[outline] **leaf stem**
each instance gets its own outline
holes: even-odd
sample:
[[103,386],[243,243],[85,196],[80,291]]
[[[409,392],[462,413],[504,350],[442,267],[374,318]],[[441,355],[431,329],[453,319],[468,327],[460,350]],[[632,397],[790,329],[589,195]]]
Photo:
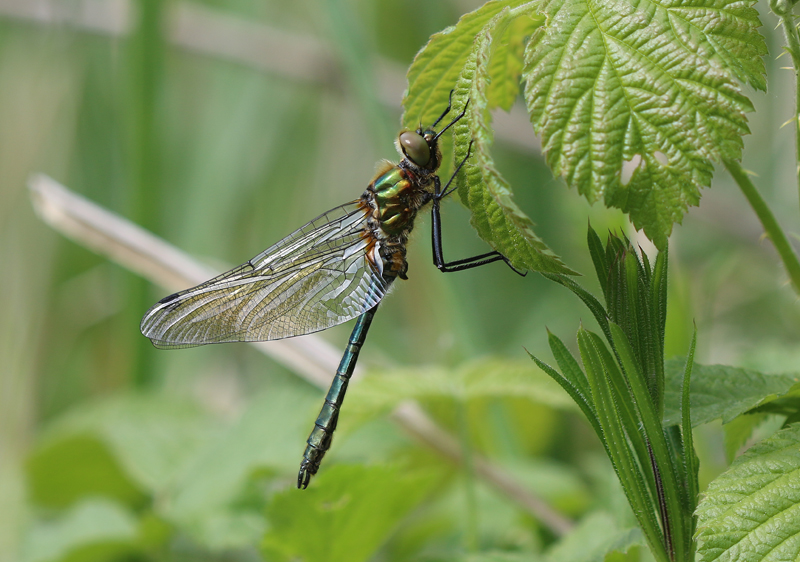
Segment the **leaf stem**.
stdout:
[[772,241],[786,269],[795,291],[800,295],[800,263],[787,238],[765,201],[739,163],[733,160],[725,159],[723,163],[740,188],[758,217],[767,234]]

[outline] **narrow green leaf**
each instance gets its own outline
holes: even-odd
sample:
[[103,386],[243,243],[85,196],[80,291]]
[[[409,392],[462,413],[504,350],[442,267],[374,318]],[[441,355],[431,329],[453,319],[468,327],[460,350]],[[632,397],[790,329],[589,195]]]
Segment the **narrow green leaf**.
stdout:
[[566,276],[547,273],[542,273],[543,276],[550,280],[560,284],[569,289],[577,296],[581,299],[593,315],[601,328],[608,342],[611,343],[611,334],[608,325],[608,314],[601,304],[592,294],[587,291],[574,280]]
[[630,344],[621,328],[613,322],[610,324],[615,346],[632,392],[634,403],[642,423],[645,436],[659,473],[656,477],[659,493],[664,495],[659,499],[665,503],[666,512],[662,519],[663,527],[672,529],[668,539],[673,549],[682,552],[690,539],[685,535],[684,516],[691,513],[686,502],[687,498],[681,496],[680,491],[682,487],[677,477],[679,468],[673,465],[674,459],[664,434],[659,416],[646,383],[645,376],[639,369]]
[[[691,402],[692,422],[695,427],[722,417],[723,423],[728,423],[737,416],[761,405],[766,405],[778,398],[788,394],[800,380],[800,373],[765,374],[752,370],[719,365],[706,366],[695,363],[692,371],[691,390]],[[681,423],[682,385],[685,359],[671,359],[666,362],[665,379],[665,407],[664,422],[665,426]]]
[[603,360],[601,353],[605,350],[605,355],[610,356],[599,338],[581,328],[578,333],[578,342],[586,373],[591,386],[599,419],[604,435],[604,444],[633,511],[641,526],[653,554],[659,562],[669,560],[665,547],[664,538],[658,523],[655,518],[655,511],[646,483],[646,477],[633,454],[619,415],[619,405],[614,399],[609,374],[604,371],[609,364]]
[[698,508],[698,552],[701,562],[719,562],[797,560],[800,556],[800,447],[800,425],[793,425],[754,446],[732,464],[729,469],[710,484]]
[[558,382],[580,408],[600,439],[603,440],[603,434],[596,415],[589,401],[589,398],[581,393],[567,378],[547,364],[531,354],[531,357],[540,369],[552,377],[552,379]]
[[454,126],[454,138],[456,149],[455,161],[459,162],[465,158],[471,144],[473,153],[459,175],[459,196],[472,213],[471,223],[481,237],[495,249],[504,255],[519,269],[566,274],[573,274],[534,232],[534,224],[514,202],[509,185],[496,168],[489,150],[493,142],[487,95],[490,56],[496,32],[500,34],[511,18],[510,11],[506,9],[497,14],[475,37],[472,51],[465,61],[455,86],[454,101],[457,107],[463,107],[469,99],[469,107],[466,116]]
[[577,361],[569,351],[560,338],[553,334],[548,329],[548,342],[553,355],[564,375],[587,399],[587,403],[594,409],[594,405],[591,394],[591,389],[588,381],[580,366]]
[[[758,87],[763,86],[763,63],[758,57],[766,53],[766,43],[756,30],[760,23],[751,2],[724,0],[672,6],[653,2],[601,2],[586,0],[546,0],[539,6],[548,21],[527,45],[525,57],[525,97],[535,130],[541,133],[547,161],[552,170],[591,202],[603,197],[606,205],[620,208],[662,249],[675,222],[680,222],[689,205],[697,205],[701,188],[709,186],[715,160],[740,157],[743,135],[749,132],[745,115],[753,106],[740,91],[734,77],[742,76]],[[635,168],[630,178],[623,181],[623,165]]]
[[[694,449],[691,417],[690,394],[691,382],[697,336],[697,330],[695,325],[689,352],[686,361],[682,384],[681,409],[681,429],[683,444],[683,455],[685,466],[685,477],[689,485],[689,491],[691,502],[696,503],[699,490],[699,483],[698,479],[699,463]],[[694,529],[691,529],[690,535],[694,533]]]
[[610,319],[624,329],[624,339],[630,342],[635,359],[642,371],[643,375],[647,376],[645,358],[643,351],[647,338],[645,331],[649,326],[646,307],[642,307],[642,300],[640,281],[642,277],[639,273],[639,260],[637,254],[629,247],[624,256],[625,293],[620,297],[626,299],[625,315]]
[[667,305],[668,281],[668,248],[666,247],[658,255],[653,269],[650,290],[650,297],[651,317],[655,327],[654,339],[652,348],[655,355],[652,360],[652,365],[654,369],[655,389],[657,400],[657,409],[659,416],[663,418],[664,406],[664,391],[665,387],[664,358]]
[[609,269],[609,265],[606,259],[605,250],[599,237],[594,229],[589,224],[587,235],[587,243],[592,261],[594,265],[596,274],[605,298],[608,300],[608,278],[610,273]]
[[[586,331],[588,338],[592,341],[602,363],[604,373],[611,392],[615,407],[631,446],[636,454],[639,469],[647,483],[647,488],[651,495],[651,500],[656,501],[656,482],[651,466],[652,462],[649,444],[643,435],[641,415],[638,409],[625,375],[617,363],[616,358],[596,334]],[[612,333],[611,346],[616,347]]]

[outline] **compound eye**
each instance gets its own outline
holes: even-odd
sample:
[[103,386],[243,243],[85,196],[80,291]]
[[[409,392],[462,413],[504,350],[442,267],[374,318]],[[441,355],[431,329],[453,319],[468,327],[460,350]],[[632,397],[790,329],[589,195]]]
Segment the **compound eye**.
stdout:
[[429,163],[430,159],[430,149],[428,144],[422,136],[414,132],[407,131],[400,134],[399,138],[399,142],[403,152],[414,164],[423,167]]

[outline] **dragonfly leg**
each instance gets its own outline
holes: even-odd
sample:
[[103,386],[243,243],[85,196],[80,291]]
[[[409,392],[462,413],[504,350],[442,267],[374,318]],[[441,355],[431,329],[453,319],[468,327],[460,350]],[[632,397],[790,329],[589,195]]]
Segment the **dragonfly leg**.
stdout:
[[449,96],[449,102],[447,107],[444,111],[439,117],[431,126],[431,128],[435,128],[442,119],[450,112],[452,105],[452,95],[454,90],[451,89]]
[[456,187],[449,188],[454,179],[460,171],[471,154],[472,142],[471,140],[466,157],[459,164],[446,185],[442,188],[438,177],[434,177],[434,190],[431,214],[432,214],[432,243],[434,264],[441,272],[453,272],[466,270],[502,260],[514,271],[524,277],[528,272],[522,272],[515,268],[506,257],[499,252],[494,251],[463,259],[450,262],[446,262],[443,255],[442,242],[440,208],[441,200],[454,191]]

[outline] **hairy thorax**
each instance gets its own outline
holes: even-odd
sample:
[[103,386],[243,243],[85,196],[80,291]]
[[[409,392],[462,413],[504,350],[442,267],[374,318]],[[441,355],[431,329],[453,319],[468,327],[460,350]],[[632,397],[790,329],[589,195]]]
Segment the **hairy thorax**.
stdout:
[[371,214],[365,234],[375,251],[367,253],[375,257],[370,260],[386,279],[398,277],[405,279],[408,266],[405,258],[406,252],[406,245],[418,211],[432,199],[429,189],[431,182],[429,175],[420,175],[402,165],[393,165],[387,162],[379,171],[360,199]]

